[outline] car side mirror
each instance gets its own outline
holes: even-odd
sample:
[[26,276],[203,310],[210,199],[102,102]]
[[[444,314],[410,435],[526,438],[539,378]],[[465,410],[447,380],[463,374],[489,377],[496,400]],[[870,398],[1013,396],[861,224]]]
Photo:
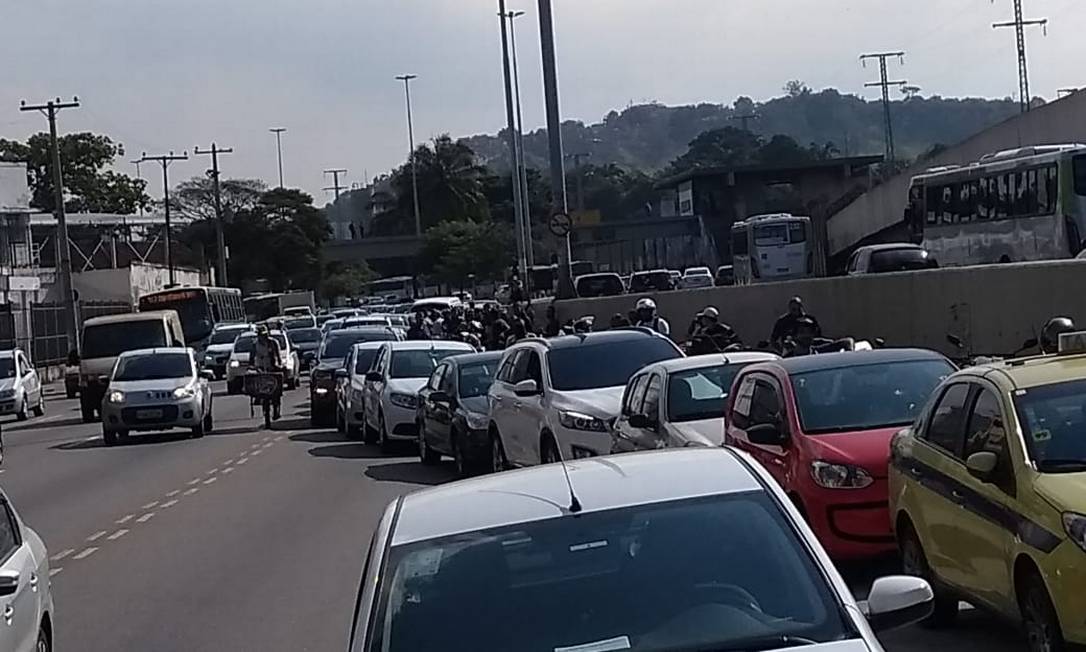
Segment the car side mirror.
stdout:
[[0,571],[0,597],[13,595],[18,589],[20,576],[18,571]]
[[776,423],[764,423],[751,426],[746,430],[747,438],[753,443],[758,445],[783,446],[787,443],[787,438],[782,431],[780,425]]
[[448,394],[444,392],[439,390],[440,391],[435,391],[430,394],[430,401],[437,403],[447,403],[451,402]]
[[206,369],[202,369],[198,372],[200,377],[205,380],[212,381],[215,379],[215,373],[211,370]]
[[536,380],[528,379],[516,383],[513,389],[516,396],[527,397],[541,394],[541,391]]
[[656,426],[656,422],[646,415],[642,414],[633,414],[627,419],[631,427],[641,429],[654,429]]
[[[343,368],[335,369],[334,376],[337,379],[346,379],[349,375],[348,369]],[[368,373],[367,376],[368,379]]]
[[383,381],[383,377],[380,372],[376,371],[368,371],[365,376],[366,381],[371,382],[379,382]]
[[966,461],[966,469],[970,475],[984,482],[990,482],[993,475],[998,464],[998,457],[996,453],[988,451],[984,451],[971,454]]
[[921,578],[905,576],[891,576],[876,579],[870,591],[867,602],[867,619],[874,632],[883,632],[920,622],[932,614],[934,602],[934,595],[930,584]]

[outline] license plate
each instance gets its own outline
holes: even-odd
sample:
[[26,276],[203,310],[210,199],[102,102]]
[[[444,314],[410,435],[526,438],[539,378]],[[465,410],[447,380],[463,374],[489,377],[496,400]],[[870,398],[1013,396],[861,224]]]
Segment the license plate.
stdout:
[[138,419],[158,419],[163,417],[163,411],[159,409],[146,409],[144,410],[139,410],[135,413]]

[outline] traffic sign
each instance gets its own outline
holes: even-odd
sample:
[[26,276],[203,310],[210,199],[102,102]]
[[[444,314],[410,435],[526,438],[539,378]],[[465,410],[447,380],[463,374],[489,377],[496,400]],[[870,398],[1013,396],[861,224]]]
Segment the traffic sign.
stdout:
[[549,222],[549,229],[552,234],[559,237],[564,237],[569,234],[572,226],[572,219],[567,213],[556,213],[551,218]]

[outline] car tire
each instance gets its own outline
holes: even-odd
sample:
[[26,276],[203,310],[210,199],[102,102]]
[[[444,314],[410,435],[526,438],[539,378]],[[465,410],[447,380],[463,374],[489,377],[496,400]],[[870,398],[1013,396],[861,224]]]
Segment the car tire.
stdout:
[[497,431],[491,432],[491,473],[498,473],[509,469],[509,464],[501,438]]
[[342,434],[346,434],[346,429],[345,416],[339,409],[337,404],[335,412],[335,424],[337,432]]
[[938,587],[937,582],[931,570],[922,546],[917,535],[911,525],[905,523],[899,533],[899,547],[903,563],[904,574],[919,577],[925,580],[931,585],[934,597],[932,614],[921,623],[925,626],[931,628],[941,628],[953,625],[958,616],[959,606],[959,601],[957,597]]
[[52,647],[50,635],[44,624],[39,629],[39,631],[35,648],[35,652],[52,652]]
[[457,473],[460,478],[468,478],[474,476],[479,466],[478,461],[468,457],[464,451],[462,440],[463,436],[458,432],[454,431],[452,438],[452,453]]
[[44,390],[39,390],[39,400],[37,405],[33,408],[33,412],[36,417],[40,417],[44,416],[45,412],[45,405]]
[[203,429],[205,434],[211,433],[213,431],[214,425],[212,406],[209,406],[209,410],[203,421]]
[[28,420],[29,416],[29,412],[28,401],[25,395],[24,396],[21,407],[19,412],[17,412],[16,417],[18,421],[24,421]]
[[430,447],[426,441],[422,425],[420,422],[418,425],[418,443],[420,460],[423,465],[430,466],[434,466],[440,463],[441,458],[441,454]]
[[115,431],[111,431],[107,429],[103,428],[103,441],[106,446],[115,446],[118,442],[118,433]]
[[1043,580],[1036,571],[1031,569],[1024,574],[1021,585],[1017,591],[1029,652],[1064,652],[1067,648],[1057,614]]
[[379,442],[382,454],[392,454],[393,443],[388,436],[387,427],[383,413],[379,413],[378,418],[379,424],[378,428],[379,436]]
[[364,443],[372,445],[378,442],[380,436],[378,431],[370,426],[364,415],[362,426],[361,426],[363,433],[363,439]]
[[540,444],[540,464],[550,464],[560,462],[561,459],[558,453],[557,445],[553,436],[549,433],[542,433]]
[[77,397],[78,393],[77,389],[68,388],[67,387],[65,391],[67,399],[73,399]]
[[242,388],[242,383],[238,380],[227,380],[227,395],[235,395],[240,393]]

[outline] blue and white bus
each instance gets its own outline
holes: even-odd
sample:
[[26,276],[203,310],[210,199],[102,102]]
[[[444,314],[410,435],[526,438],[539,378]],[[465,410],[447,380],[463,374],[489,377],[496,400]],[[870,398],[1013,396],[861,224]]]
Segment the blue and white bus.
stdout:
[[226,323],[243,323],[246,319],[241,290],[235,288],[213,287],[195,287],[187,286],[168,289],[142,295],[138,301],[138,310],[142,312],[158,310],[175,310],[179,315],[186,345],[198,351],[202,351],[216,326]]

